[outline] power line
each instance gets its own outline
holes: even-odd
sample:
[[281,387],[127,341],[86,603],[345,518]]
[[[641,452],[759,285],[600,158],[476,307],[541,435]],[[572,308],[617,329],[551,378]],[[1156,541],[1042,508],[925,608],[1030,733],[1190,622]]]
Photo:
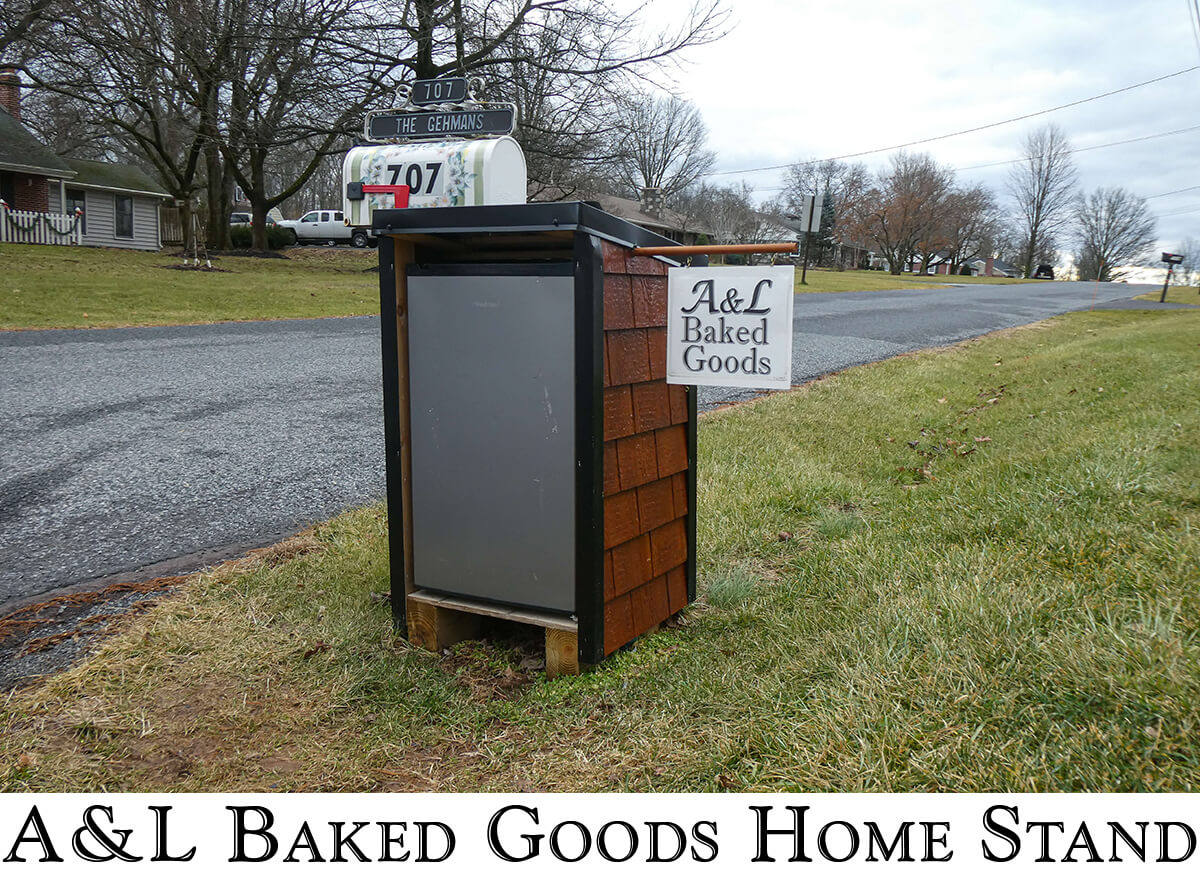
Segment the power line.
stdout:
[[[1073,149],[1067,152],[1071,154],[1144,141],[1200,130],[1200,125],[1191,127],[1158,133],[1135,138]],[[965,171],[1013,164],[1023,162],[1024,157],[1010,160],[963,167],[953,167],[957,171]],[[1143,199],[1152,199],[1182,192],[1200,189],[1200,186],[1194,186],[1147,197]],[[754,187],[756,192],[785,190],[786,186]]]
[[1132,90],[1192,72],[1200,68],[1200,64],[1149,80],[1043,110],[968,129],[896,145],[833,157],[776,165],[736,170],[709,172],[705,176],[731,175],[782,169],[790,167],[817,164],[829,161],[845,160],[919,145],[989,129],[1047,114]]
[[1154,199],[1172,195],[1189,191],[1200,189],[1200,186],[1193,186],[1166,192],[1148,197],[1143,199]]
[[[1200,130],[1200,125],[1196,126],[1113,142],[1071,149],[1067,152],[1072,154],[1143,141]],[[1010,160],[956,168],[961,171],[965,171],[1013,164],[1022,162],[1026,158],[1018,158]]]
[[1200,211],[1200,206],[1195,208],[1182,210],[1174,212],[1160,214],[1156,217],[1162,218],[1191,213]]

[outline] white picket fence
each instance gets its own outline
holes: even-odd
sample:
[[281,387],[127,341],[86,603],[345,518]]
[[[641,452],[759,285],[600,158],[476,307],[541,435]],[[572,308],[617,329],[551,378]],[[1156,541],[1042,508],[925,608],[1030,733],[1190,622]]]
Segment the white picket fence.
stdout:
[[0,242],[25,243],[51,245],[79,245],[81,241],[81,233],[77,215],[10,210],[4,203],[0,208]]

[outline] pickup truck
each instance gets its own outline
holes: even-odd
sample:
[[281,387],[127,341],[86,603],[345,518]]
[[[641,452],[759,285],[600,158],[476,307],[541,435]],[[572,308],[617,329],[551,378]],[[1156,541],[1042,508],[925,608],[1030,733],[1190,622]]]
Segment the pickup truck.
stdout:
[[360,248],[376,245],[377,241],[363,228],[352,228],[345,223],[343,212],[339,210],[314,210],[307,213],[297,220],[283,220],[278,222],[278,226],[291,231],[293,245],[322,244],[335,245],[341,243]]

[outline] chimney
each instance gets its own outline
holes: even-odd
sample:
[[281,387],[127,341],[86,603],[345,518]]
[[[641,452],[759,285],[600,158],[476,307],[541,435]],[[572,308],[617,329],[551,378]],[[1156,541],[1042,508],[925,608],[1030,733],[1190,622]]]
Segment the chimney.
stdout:
[[20,78],[16,68],[7,67],[0,67],[0,108],[8,112],[15,120],[20,121]]
[[661,188],[653,187],[642,188],[640,203],[643,212],[648,215],[655,218],[661,218],[664,206],[664,198]]

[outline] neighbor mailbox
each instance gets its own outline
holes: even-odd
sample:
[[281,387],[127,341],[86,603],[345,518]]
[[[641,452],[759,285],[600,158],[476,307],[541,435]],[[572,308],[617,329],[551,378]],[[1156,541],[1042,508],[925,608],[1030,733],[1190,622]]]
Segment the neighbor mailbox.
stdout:
[[596,663],[684,608],[695,596],[695,493],[696,407],[694,389],[665,381],[668,259],[634,256],[633,247],[672,245],[670,241],[585,203],[539,203],[508,206],[373,210],[373,228],[379,239],[392,609],[413,643],[436,651],[476,633],[481,618],[492,617],[545,627],[548,674],[575,672],[581,664]]

